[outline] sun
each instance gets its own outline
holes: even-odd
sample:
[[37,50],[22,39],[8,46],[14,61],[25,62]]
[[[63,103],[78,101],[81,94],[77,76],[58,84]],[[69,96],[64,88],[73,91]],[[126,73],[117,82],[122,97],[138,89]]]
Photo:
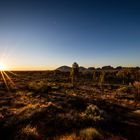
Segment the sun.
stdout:
[[2,71],[6,70],[6,66],[2,63],[0,63],[0,71]]
[[16,75],[16,74],[9,70],[7,68],[3,63],[0,63],[0,79],[2,79],[5,84],[7,89],[10,90],[11,85],[12,87],[16,87],[15,83],[12,81],[12,79],[8,73],[11,73],[12,75]]

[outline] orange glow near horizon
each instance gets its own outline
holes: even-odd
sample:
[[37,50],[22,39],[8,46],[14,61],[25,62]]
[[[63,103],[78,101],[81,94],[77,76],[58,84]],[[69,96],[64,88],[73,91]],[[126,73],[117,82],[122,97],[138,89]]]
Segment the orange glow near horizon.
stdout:
[[28,71],[28,70],[31,71],[35,71],[33,70],[37,71],[48,70],[54,70],[58,67],[56,66],[14,66],[16,67],[11,67],[7,70],[14,71],[25,71],[23,70]]

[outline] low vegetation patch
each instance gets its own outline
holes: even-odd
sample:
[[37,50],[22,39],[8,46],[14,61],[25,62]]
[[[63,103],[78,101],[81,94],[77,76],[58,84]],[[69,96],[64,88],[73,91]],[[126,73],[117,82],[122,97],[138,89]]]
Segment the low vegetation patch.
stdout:
[[33,81],[28,84],[29,91],[30,90],[36,92],[49,92],[49,91],[51,88],[52,87],[48,85],[47,82],[40,80],[42,81]]

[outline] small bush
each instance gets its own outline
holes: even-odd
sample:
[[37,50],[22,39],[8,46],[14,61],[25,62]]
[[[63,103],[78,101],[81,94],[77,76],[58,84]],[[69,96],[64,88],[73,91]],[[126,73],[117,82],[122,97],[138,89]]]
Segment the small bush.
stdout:
[[91,105],[88,106],[85,111],[84,116],[85,119],[93,121],[93,123],[95,123],[99,121],[103,120],[104,112],[104,111],[99,109],[96,105],[91,104]]
[[65,135],[58,137],[54,138],[54,140],[81,140],[79,139],[78,139],[75,133],[71,133],[73,134]]
[[127,85],[129,86],[122,86],[116,90],[120,93],[132,93],[132,92],[134,88],[132,84]]
[[117,91],[123,93],[127,93],[129,89],[127,86],[122,86],[124,87],[120,87]]
[[99,140],[103,139],[103,136],[94,128],[84,128],[86,129],[82,129],[80,130],[75,132],[75,131],[69,134],[61,135],[63,136],[58,136],[54,137],[54,139],[52,140]]
[[37,92],[48,92],[51,88],[52,87],[48,86],[46,82],[42,81],[33,81],[29,83],[28,87],[29,89],[34,91]]
[[133,83],[133,84],[136,90],[135,98],[136,97],[138,99],[140,99],[140,82],[136,81]]
[[16,137],[15,140],[39,140],[40,139],[39,136],[38,132],[36,127],[34,127],[29,124],[29,125],[26,126],[21,129],[19,133]]
[[134,87],[138,90],[139,93],[140,91],[140,82],[136,81],[133,83]]
[[102,139],[102,135],[94,128],[87,128],[82,130],[81,130],[79,134],[79,139],[82,140],[98,140]]

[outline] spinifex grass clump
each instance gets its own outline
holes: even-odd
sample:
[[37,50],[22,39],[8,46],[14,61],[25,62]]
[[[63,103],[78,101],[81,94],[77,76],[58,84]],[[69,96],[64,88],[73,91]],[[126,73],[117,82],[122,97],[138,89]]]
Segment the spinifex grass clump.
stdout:
[[102,121],[104,118],[105,112],[104,111],[99,109],[96,105],[90,104],[90,105],[86,107],[88,108],[86,108],[84,116],[85,118],[93,121],[93,123],[95,123],[99,121]]
[[82,140],[99,140],[103,139],[102,136],[99,132],[97,132],[99,131],[94,128],[90,127],[91,128],[86,128],[80,131],[79,134],[79,139]]
[[41,139],[38,133],[37,128],[38,127],[31,126],[29,123],[28,125],[22,128],[20,132],[19,130],[19,132],[16,136],[15,140],[20,140],[18,139],[23,140],[40,140]]
[[39,81],[33,81],[29,83],[28,87],[29,89],[34,91],[37,92],[48,92],[51,88],[47,83],[41,80]]

